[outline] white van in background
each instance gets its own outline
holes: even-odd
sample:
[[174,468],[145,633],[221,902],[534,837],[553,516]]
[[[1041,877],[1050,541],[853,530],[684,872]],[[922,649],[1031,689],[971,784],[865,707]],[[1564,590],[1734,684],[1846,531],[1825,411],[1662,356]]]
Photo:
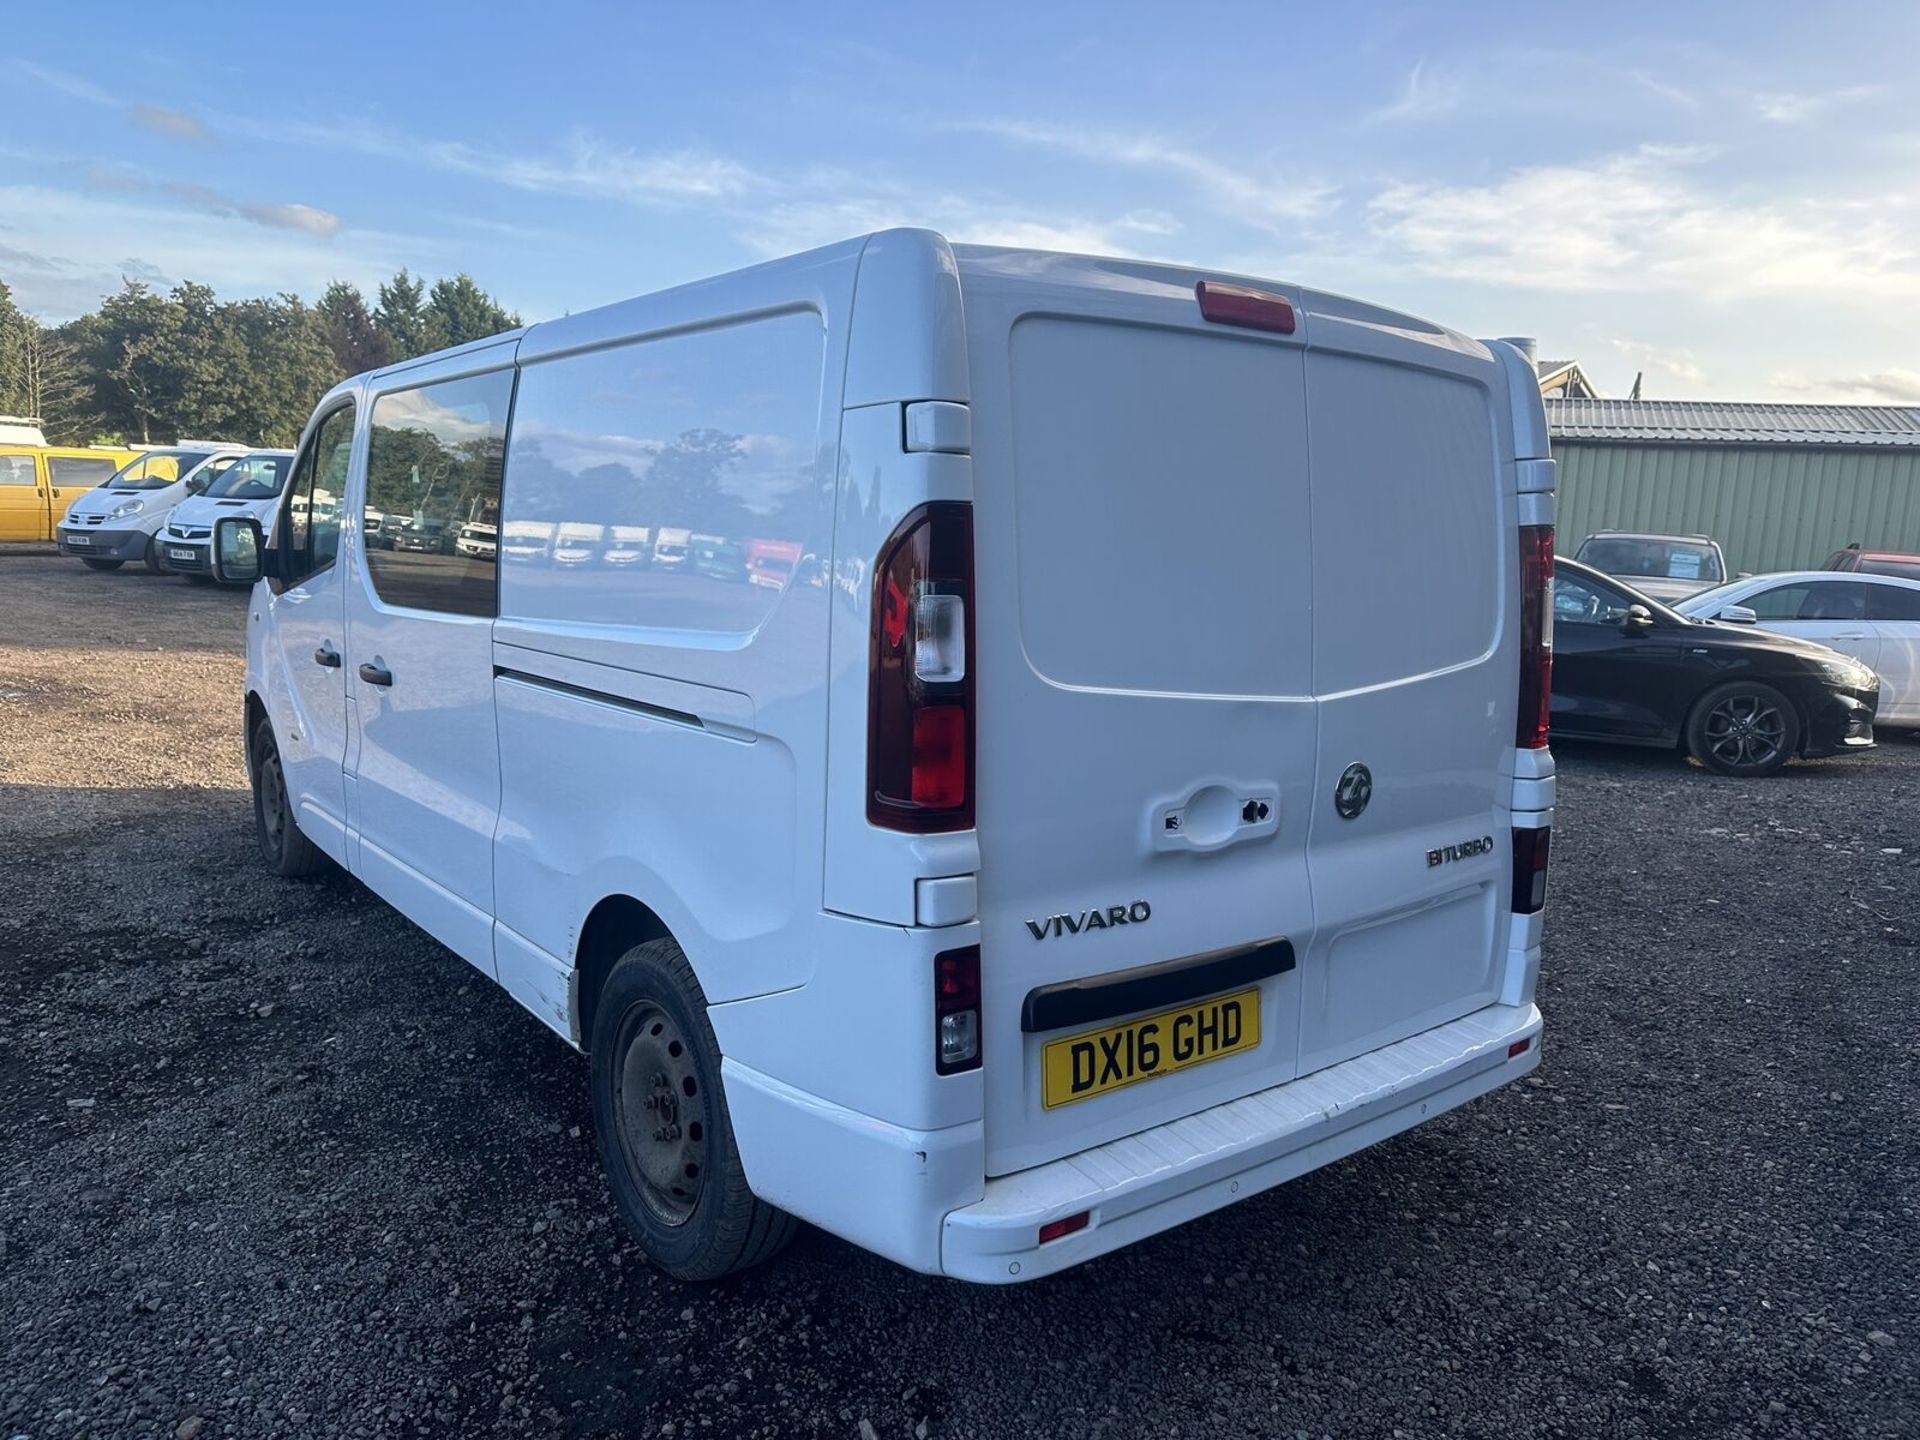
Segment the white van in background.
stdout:
[[60,552],[80,557],[91,569],[115,570],[131,559],[142,561],[150,572],[161,573],[159,533],[175,507],[189,496],[200,494],[250,448],[222,443],[184,440],[173,446],[148,450],[125,465],[104,483],[75,500],[56,529]]
[[[800,1217],[918,1270],[999,1283],[1052,1273],[1289,1180],[1514,1080],[1539,1063],[1538,966],[1555,780],[1546,744],[1553,497],[1543,408],[1528,353],[1330,294],[1140,262],[956,245],[925,231],[890,231],[414,360],[337,385],[308,426],[278,526],[220,520],[215,565],[227,577],[264,576],[251,601],[244,722],[262,854],[283,875],[341,864],[590,1056],[594,1121],[617,1205],[651,1256],[679,1277],[712,1277],[768,1257]],[[422,473],[454,513],[500,515],[498,556],[385,552],[364,543],[363,507],[417,507]],[[730,584],[660,553],[695,530],[780,566],[775,584]],[[605,543],[556,566],[536,536],[653,532],[653,564],[615,564]],[[316,487],[341,504],[302,511]]]
[[174,508],[160,534],[156,549],[161,568],[197,583],[211,582],[210,541],[214,521],[223,516],[246,515],[256,519],[269,535],[295,452],[288,450],[258,450],[239,457],[202,492],[188,497]]

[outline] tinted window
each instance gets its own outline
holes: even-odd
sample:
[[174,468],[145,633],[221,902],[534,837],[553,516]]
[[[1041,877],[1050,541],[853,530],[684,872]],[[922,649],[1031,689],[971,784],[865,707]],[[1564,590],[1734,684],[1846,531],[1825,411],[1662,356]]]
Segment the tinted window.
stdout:
[[383,513],[377,544],[366,549],[367,567],[376,592],[387,604],[479,616],[495,614],[496,548],[459,541],[467,526],[497,523],[506,425],[513,392],[513,372],[501,371],[383,395],[373,405],[367,466],[366,509]]
[[1725,578],[1715,553],[1710,546],[1694,543],[1626,537],[1588,538],[1574,555],[1577,560],[1613,575],[1666,578],[1679,580],[1719,582]]
[[1859,572],[1909,579],[1920,580],[1920,561],[1914,561],[1883,559],[1864,559],[1855,567]]
[[1865,618],[1866,606],[1865,587],[1856,582],[1835,580],[1803,582],[1775,587],[1761,592],[1744,602],[1762,622],[1788,620],[1856,620]]
[[73,457],[49,456],[47,462],[53,485],[58,486],[94,487],[110,477],[115,472],[116,462],[109,457]]
[[1920,621],[1920,588],[1890,585],[1873,585],[1868,587],[1868,618],[1880,621]]
[[1563,572],[1556,575],[1553,582],[1554,592],[1554,623],[1624,624],[1628,616],[1629,602],[1619,593]]
[[265,455],[246,456],[234,463],[203,492],[210,498],[253,500],[267,499],[279,495],[292,463],[291,457]]
[[827,554],[832,474],[816,452],[825,337],[817,313],[798,312],[523,366],[515,408],[506,516],[500,535],[503,608],[507,613],[565,620],[610,621],[684,631],[739,634],[756,630],[791,584],[822,584],[820,567],[805,557]]
[[300,455],[287,498],[284,550],[287,583],[298,583],[332,565],[338,553],[340,501],[344,493],[353,435],[354,409],[350,403],[332,412],[323,420]]
[[0,485],[12,485],[31,486],[37,483],[35,461],[31,455],[0,455]]

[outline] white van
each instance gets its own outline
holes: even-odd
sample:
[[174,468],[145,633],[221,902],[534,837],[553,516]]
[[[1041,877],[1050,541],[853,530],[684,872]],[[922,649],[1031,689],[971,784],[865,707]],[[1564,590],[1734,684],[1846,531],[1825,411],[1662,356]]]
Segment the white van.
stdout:
[[250,447],[214,442],[183,441],[174,446],[147,450],[118,470],[110,479],[75,500],[56,529],[60,552],[81,557],[90,568],[114,571],[129,560],[141,560],[154,574],[162,571],[159,534],[175,507],[190,496],[201,494]]
[[223,516],[246,515],[256,519],[269,535],[295,452],[269,449],[250,452],[236,459],[202,491],[181,501],[167,518],[156,547],[161,569],[199,583],[213,580],[209,542],[214,522]]
[[[891,231],[417,359],[336,386],[308,426],[279,528],[219,521],[216,564],[235,579],[265,572],[250,608],[245,722],[262,852],[282,875],[341,864],[590,1056],[594,1119],[617,1205],[650,1254],[679,1277],[712,1277],[768,1257],[801,1218],[918,1270],[999,1283],[1049,1274],[1289,1180],[1525,1075],[1540,1057],[1535,993],[1554,787],[1546,740],[1553,462],[1527,353],[1329,294],[1137,262],[955,245],[924,231]],[[620,526],[727,537],[795,558],[779,585],[725,584],[689,565],[554,564],[513,537]],[[499,507],[500,558],[368,550],[359,514],[418,506],[409,472],[461,514]],[[329,522],[302,523],[298,499],[320,479],[343,497]]]

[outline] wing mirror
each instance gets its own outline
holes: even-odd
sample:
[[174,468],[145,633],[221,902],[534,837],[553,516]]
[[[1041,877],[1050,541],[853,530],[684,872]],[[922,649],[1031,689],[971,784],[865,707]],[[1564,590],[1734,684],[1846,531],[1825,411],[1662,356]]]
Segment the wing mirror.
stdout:
[[1745,625],[1756,625],[1758,620],[1757,613],[1751,608],[1740,605],[1728,605],[1721,608],[1715,618],[1724,622]]
[[251,584],[268,573],[268,553],[260,523],[251,516],[221,517],[215,522],[212,549],[212,563],[215,577],[224,583]]
[[1631,631],[1638,631],[1652,628],[1655,622],[1654,613],[1645,605],[1634,603],[1628,607],[1624,628]]

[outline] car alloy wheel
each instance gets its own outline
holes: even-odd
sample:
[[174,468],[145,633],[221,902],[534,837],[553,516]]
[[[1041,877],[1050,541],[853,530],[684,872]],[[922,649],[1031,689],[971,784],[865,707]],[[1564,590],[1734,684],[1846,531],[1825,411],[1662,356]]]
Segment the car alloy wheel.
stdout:
[[1785,745],[1788,726],[1786,718],[1777,705],[1767,698],[1753,693],[1740,693],[1727,696],[1718,702],[1708,714],[1704,728],[1707,745],[1715,757],[1728,768],[1742,770],[1767,767],[1777,762]]

